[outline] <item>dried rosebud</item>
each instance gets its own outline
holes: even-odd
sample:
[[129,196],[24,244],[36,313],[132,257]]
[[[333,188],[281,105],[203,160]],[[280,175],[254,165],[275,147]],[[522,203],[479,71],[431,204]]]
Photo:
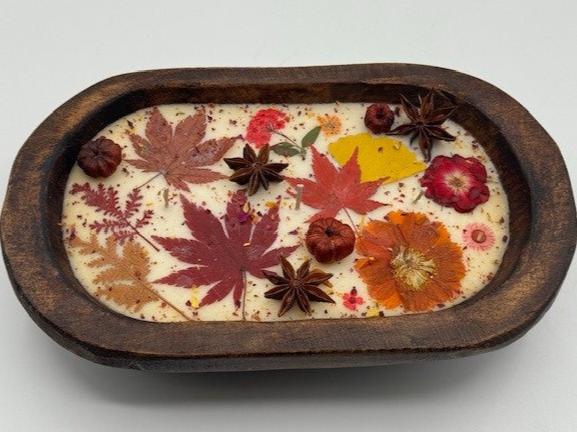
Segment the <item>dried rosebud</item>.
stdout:
[[351,227],[333,218],[324,218],[311,223],[307,232],[305,241],[308,251],[321,263],[330,263],[341,260],[349,255],[353,252],[355,244],[355,234]]
[[78,164],[83,171],[88,175],[92,177],[107,177],[113,174],[120,163],[122,159],[121,147],[113,141],[104,137],[100,137],[83,145],[78,155]]
[[386,103],[376,103],[371,105],[367,108],[364,121],[367,128],[375,134],[380,134],[389,132],[394,121],[394,113]]

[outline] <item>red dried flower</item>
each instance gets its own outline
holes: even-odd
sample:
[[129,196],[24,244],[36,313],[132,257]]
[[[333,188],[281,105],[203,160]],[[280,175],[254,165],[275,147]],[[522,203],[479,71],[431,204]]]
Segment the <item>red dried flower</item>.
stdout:
[[487,178],[486,169],[480,161],[473,157],[465,158],[459,155],[455,155],[451,157],[443,156],[435,157],[420,180],[421,185],[425,188],[425,196],[443,206],[452,208],[461,213],[466,213],[471,211],[478,205],[486,202],[489,198],[490,192],[486,184]]
[[273,132],[277,131],[284,128],[288,119],[285,113],[275,109],[264,109],[258,111],[249,122],[245,139],[249,142],[253,144],[258,148],[263,146],[269,143]]
[[364,299],[360,296],[358,294],[356,288],[353,288],[349,293],[345,293],[343,297],[343,304],[347,309],[355,311],[357,310],[357,306],[360,305],[364,304]]

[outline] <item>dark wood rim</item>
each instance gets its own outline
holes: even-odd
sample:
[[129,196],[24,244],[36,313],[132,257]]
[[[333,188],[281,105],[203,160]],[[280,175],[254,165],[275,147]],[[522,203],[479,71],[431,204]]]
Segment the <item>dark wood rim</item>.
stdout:
[[[22,147],[13,166],[0,222],[2,245],[7,269],[16,293],[30,315],[50,336],[67,348],[93,361],[116,366],[173,371],[258,369],[366,365],[460,356],[492,349],[511,342],[528,330],[544,313],[556,295],[572,259],[577,233],[575,207],[567,171],[557,146],[539,124],[520,104],[497,88],[478,79],[454,71],[427,66],[400,64],[372,64],[366,65],[292,68],[224,69],[176,69],[139,72],[110,78],[84,91],[63,104],[38,127]],[[385,318],[262,323],[236,322],[154,324],[130,319],[104,308],[84,292],[72,275],[64,253],[57,220],[61,210],[63,181],[74,160],[80,144],[113,120],[134,110],[159,103],[182,102],[309,102],[388,99],[401,91],[410,94],[431,86],[449,92],[462,103],[457,120],[483,135],[481,142],[496,161],[512,203],[512,237],[506,260],[493,282],[477,296],[453,308],[434,313]]]

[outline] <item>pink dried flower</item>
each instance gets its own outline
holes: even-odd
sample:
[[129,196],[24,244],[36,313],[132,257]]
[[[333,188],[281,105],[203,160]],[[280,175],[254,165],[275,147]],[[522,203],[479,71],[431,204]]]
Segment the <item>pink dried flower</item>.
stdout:
[[345,293],[343,297],[343,305],[350,310],[356,311],[357,310],[357,306],[360,305],[364,304],[364,299],[360,296],[358,294],[356,288],[353,288],[349,293]]
[[492,229],[487,225],[480,223],[472,223],[463,228],[463,240],[468,248],[479,251],[485,251],[491,248],[495,243],[495,235]]

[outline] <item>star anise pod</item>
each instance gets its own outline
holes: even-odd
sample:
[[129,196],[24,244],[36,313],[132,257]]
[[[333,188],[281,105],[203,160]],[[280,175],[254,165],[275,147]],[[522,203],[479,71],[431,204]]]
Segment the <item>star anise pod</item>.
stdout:
[[235,171],[228,179],[242,185],[248,184],[247,189],[248,196],[256,193],[261,186],[267,191],[270,182],[279,182],[284,179],[279,173],[289,165],[285,163],[269,163],[269,158],[270,150],[268,144],[263,146],[257,155],[251,146],[246,144],[243,150],[243,157],[231,158],[223,158],[226,164]]
[[264,276],[276,286],[265,293],[264,296],[270,299],[281,300],[281,306],[278,314],[279,318],[296,305],[305,313],[310,314],[311,310],[310,301],[330,303],[336,302],[317,285],[326,284],[333,274],[323,272],[317,269],[310,269],[310,260],[305,261],[296,271],[292,265],[283,257],[281,257],[282,276],[270,271],[263,270]]
[[419,96],[419,108],[411,103],[405,96],[401,95],[401,104],[404,112],[409,118],[409,123],[401,125],[390,131],[388,135],[405,135],[412,134],[411,139],[411,143],[417,137],[419,146],[426,162],[431,161],[431,152],[434,140],[454,141],[455,137],[447,132],[441,125],[451,116],[456,108],[452,103],[451,106],[435,107],[435,91],[432,90],[424,97]]

